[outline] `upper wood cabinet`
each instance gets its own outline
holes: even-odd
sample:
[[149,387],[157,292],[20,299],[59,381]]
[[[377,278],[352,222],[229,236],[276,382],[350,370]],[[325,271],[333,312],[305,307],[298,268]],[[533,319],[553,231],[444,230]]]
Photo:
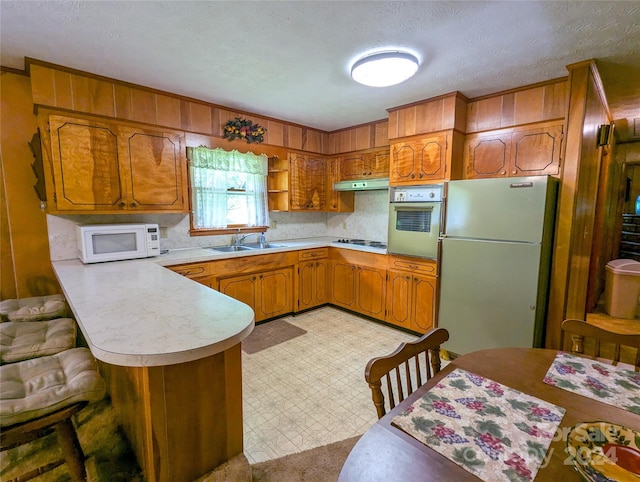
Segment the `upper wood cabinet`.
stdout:
[[354,206],[354,192],[337,192],[333,190],[333,183],[338,180],[338,165],[335,159],[329,159],[324,157],[302,153],[289,153],[289,183],[288,190],[290,211],[316,211],[353,212]]
[[326,186],[327,174],[327,169],[325,158],[306,154],[296,153],[289,155],[290,173],[290,184],[289,188],[290,198],[290,210],[326,211],[327,207],[327,190]]
[[326,187],[328,200],[327,211],[332,212],[354,212],[355,194],[353,191],[337,191],[333,189],[334,184],[340,180],[339,169],[340,161],[336,158],[332,158],[326,160],[327,166],[327,185]]
[[557,175],[560,169],[561,155],[561,147],[563,136],[563,124],[556,122],[533,126],[526,126],[474,134],[467,136],[464,149],[465,178],[471,179],[475,178],[541,175]]
[[188,212],[185,147],[184,133],[160,129],[144,128],[88,119],[51,115],[49,121],[52,182],[48,184],[54,191],[48,200],[54,204],[50,209],[57,212],[93,212],[97,213],[140,212]]
[[415,136],[391,144],[390,155],[390,185],[416,184],[455,179],[459,179],[461,175],[461,150],[464,136],[456,131],[448,131],[427,135]]
[[376,178],[385,178],[389,176],[390,155],[389,148],[386,147],[382,149],[359,151],[338,156],[339,168],[339,181],[349,180]]

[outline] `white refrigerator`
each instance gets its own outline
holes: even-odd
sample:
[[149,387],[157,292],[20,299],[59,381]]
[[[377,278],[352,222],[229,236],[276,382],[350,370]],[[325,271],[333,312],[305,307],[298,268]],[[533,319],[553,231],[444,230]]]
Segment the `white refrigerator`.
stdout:
[[557,179],[547,176],[521,177],[450,181],[447,188],[445,222],[439,259],[440,293],[437,324],[449,331],[451,337],[444,348],[456,354],[497,347],[539,347],[543,344],[558,183]]

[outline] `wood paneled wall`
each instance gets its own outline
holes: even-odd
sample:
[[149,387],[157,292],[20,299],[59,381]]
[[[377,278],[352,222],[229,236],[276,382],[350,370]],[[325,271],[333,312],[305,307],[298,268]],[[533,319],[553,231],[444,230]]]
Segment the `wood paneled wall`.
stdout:
[[411,104],[389,109],[388,130],[388,140],[404,137],[435,132],[452,129],[465,132],[467,111],[466,107],[468,99],[458,92],[448,94]]
[[388,129],[388,120],[382,120],[331,132],[329,135],[329,150],[328,154],[336,154],[372,148],[389,146]]
[[466,127],[466,133],[472,133],[556,119],[563,119],[566,114],[568,87],[567,79],[563,78],[522,88],[473,99],[467,104]]
[[0,91],[1,101],[0,121],[2,128],[0,132],[0,150],[2,161],[2,172],[3,194],[0,198],[2,213],[2,227],[0,231],[1,259],[0,280],[0,298],[20,298],[52,294],[61,292],[51,266],[48,241],[46,215],[40,208],[40,202],[33,188],[36,181],[31,165],[34,159],[28,144],[37,129],[36,118],[33,114],[33,105],[30,82],[27,76],[3,71],[0,75]]
[[546,344],[548,348],[558,348],[561,322],[567,318],[585,319],[590,268],[594,263],[595,257],[592,253],[595,238],[594,230],[604,228],[595,224],[599,189],[598,185],[602,167],[602,149],[596,145],[599,124],[609,123],[595,63],[591,61],[568,66],[570,73],[569,80],[570,96],[568,108],[565,143],[565,161],[562,167],[561,185],[558,199],[547,325]]
[[222,128],[227,121],[237,117],[245,117],[266,128],[264,144],[325,154],[329,152],[329,133],[287,122],[246,112],[232,110],[224,107],[99,76],[27,58],[26,63],[31,79],[34,105],[115,118],[183,130],[189,132],[222,138]]

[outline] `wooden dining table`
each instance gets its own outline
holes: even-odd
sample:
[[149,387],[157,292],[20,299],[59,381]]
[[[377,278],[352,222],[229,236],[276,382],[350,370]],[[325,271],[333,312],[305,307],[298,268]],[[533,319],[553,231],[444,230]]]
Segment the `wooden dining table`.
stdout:
[[437,481],[456,481],[479,480],[477,477],[429,447],[393,425],[391,420],[401,413],[455,369],[459,368],[482,376],[514,389],[564,408],[566,412],[558,429],[564,436],[555,436],[546,455],[550,456],[549,463],[542,466],[535,477],[535,481],[583,481],[565,450],[567,434],[571,428],[582,422],[606,421],[640,431],[640,415],[546,384],[543,380],[558,352],[554,350],[527,348],[498,348],[474,352],[457,357],[435,376],[374,424],[358,441],[349,455],[340,473],[339,482],[376,481],[394,482]]

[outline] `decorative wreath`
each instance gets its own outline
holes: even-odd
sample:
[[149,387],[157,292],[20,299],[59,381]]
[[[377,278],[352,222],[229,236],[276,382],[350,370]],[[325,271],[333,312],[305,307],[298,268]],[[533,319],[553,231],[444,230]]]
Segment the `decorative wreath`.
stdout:
[[223,136],[231,141],[237,138],[243,139],[247,141],[247,143],[260,143],[264,141],[263,137],[267,130],[258,124],[253,124],[252,121],[237,117],[233,120],[230,120],[224,125]]

